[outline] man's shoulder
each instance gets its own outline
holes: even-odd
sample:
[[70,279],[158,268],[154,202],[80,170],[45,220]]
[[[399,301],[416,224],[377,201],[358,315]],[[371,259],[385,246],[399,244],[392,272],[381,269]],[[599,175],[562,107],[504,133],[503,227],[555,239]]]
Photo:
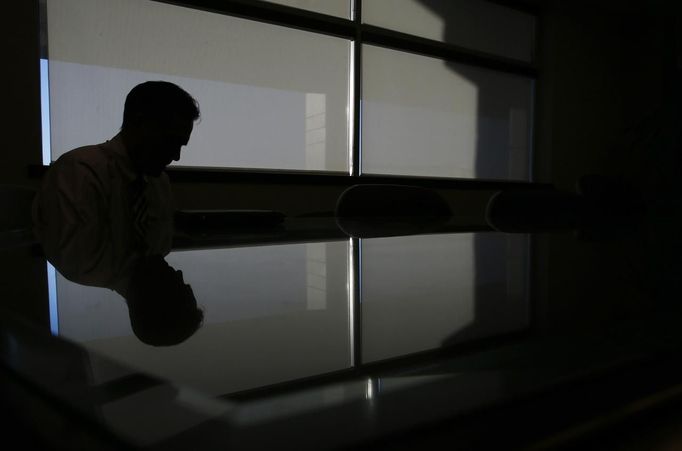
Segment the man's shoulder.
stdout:
[[110,163],[111,157],[102,144],[96,144],[79,147],[69,151],[60,156],[51,166],[58,169],[63,168],[81,169],[85,170],[88,169],[96,172],[100,172],[107,169]]
[[97,162],[106,158],[106,156],[101,144],[97,144],[95,145],[88,145],[79,147],[71,150],[61,155],[55,162],[55,164],[73,163],[82,162],[88,163],[89,162]]

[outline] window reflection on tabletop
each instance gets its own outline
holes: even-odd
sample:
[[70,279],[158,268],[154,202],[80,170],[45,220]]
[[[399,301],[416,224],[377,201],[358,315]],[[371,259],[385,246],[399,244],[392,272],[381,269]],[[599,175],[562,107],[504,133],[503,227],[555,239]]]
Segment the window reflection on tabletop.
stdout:
[[[77,285],[58,275],[57,290],[60,334],[96,352],[151,373],[193,386],[215,395],[224,395],[303,378],[357,368],[375,361],[394,358],[523,329],[529,325],[528,276],[528,240],[526,235],[507,236],[493,233],[466,233],[366,239],[352,244],[360,248],[361,260],[353,261],[351,242],[343,241],[173,251],[165,259],[172,267],[181,269],[204,313],[204,324],[187,342],[165,349],[151,348],[139,342],[132,334],[123,303],[115,301],[113,292]],[[353,271],[360,271],[359,299],[354,298]]]
[[203,326],[190,338],[181,344],[163,349],[146,346],[133,335],[123,304],[115,300],[111,291],[77,285],[58,275],[57,290],[60,335],[80,343],[89,349],[150,373],[196,387],[216,396],[294,379],[348,368],[350,363],[349,310],[347,284],[347,242],[335,242],[202,250],[187,250],[171,252],[165,260],[175,268],[181,269],[186,281],[191,285],[204,314]]
[[490,233],[441,235],[418,235],[402,237],[367,239],[362,241],[362,300],[363,356],[368,361],[384,359],[520,329],[529,325],[529,311],[527,289],[528,267],[528,241],[525,235],[506,235]]

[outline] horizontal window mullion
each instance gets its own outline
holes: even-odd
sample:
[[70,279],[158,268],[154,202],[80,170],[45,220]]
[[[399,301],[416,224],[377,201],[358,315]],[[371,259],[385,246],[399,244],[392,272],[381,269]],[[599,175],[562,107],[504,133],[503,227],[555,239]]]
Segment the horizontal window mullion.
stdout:
[[371,25],[362,24],[361,34],[363,43],[421,55],[440,58],[449,61],[461,63],[493,70],[508,73],[534,78],[538,78],[538,71],[535,65],[473,50],[458,46],[415,36]]
[[169,4],[252,20],[338,37],[354,39],[356,32],[356,24],[351,20],[308,11],[286,6],[256,1],[222,0],[186,0],[182,1],[162,0],[151,0],[156,2]]

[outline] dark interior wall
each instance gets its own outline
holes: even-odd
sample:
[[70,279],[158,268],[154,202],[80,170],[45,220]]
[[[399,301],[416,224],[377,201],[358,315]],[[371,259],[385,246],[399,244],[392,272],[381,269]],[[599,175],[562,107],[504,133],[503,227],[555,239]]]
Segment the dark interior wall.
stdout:
[[[5,111],[1,124],[3,140],[0,156],[0,184],[36,186],[38,181],[28,177],[28,166],[41,163],[40,97],[39,66],[39,25],[37,1],[18,1],[5,6],[0,37],[0,51],[4,57],[4,63],[0,72],[0,84],[3,88],[3,103]],[[0,294],[3,298],[3,305],[22,312],[36,322],[49,325],[48,307],[45,301],[47,292],[45,266],[32,257],[30,247],[17,247],[4,250],[0,263]]]
[[670,88],[673,59],[670,34],[673,30],[675,9],[664,2],[648,1],[629,2],[599,1],[594,2],[557,0],[547,3],[544,9],[540,37],[540,74],[537,130],[538,136],[536,162],[537,180],[550,182],[562,189],[574,189],[577,178],[586,173],[623,174],[628,160],[634,160],[624,150],[629,132],[658,109]]
[[0,154],[0,180],[5,184],[35,185],[36,181],[29,179],[27,169],[29,164],[41,164],[40,94],[39,43],[39,21],[37,1],[16,1],[8,5],[3,17],[0,45],[4,59],[3,69],[0,73],[0,82],[3,89],[4,118],[2,122],[3,150]]
[[[674,181],[673,165],[666,160],[666,149],[676,151],[663,139],[676,129],[669,121],[671,100],[677,95],[675,29],[679,16],[675,2],[639,1],[571,1],[557,0],[547,4],[544,10],[540,46],[541,80],[539,86],[537,180],[550,182],[560,189],[575,190],[576,182],[581,175],[592,173],[621,177],[650,198],[662,194],[655,186],[662,173]],[[646,268],[657,258],[655,250],[641,248],[647,240],[646,231],[639,230],[619,237],[611,233],[594,240],[574,233],[546,235],[538,238],[535,257],[538,263],[536,299],[538,326],[548,331],[560,332],[581,324],[586,327],[603,328],[616,318],[638,318],[648,306],[654,306]],[[590,292],[580,291],[591,286]],[[652,137],[663,133],[664,138]]]

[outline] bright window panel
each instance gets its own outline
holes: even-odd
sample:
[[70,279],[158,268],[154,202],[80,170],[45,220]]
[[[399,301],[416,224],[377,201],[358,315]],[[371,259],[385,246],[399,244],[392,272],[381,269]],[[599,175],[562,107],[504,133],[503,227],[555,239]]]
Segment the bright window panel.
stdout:
[[271,3],[275,3],[319,13],[350,19],[351,4],[351,0],[265,0]]
[[363,22],[402,32],[512,59],[528,62],[533,60],[535,18],[532,15],[499,5],[480,0],[372,0],[363,2]]
[[125,96],[136,84],[149,80],[166,80],[180,85],[200,102],[202,116],[178,165],[186,166],[260,168],[339,171],[348,171],[348,101],[350,44],[347,40],[155,2],[136,0],[48,0],[48,11],[50,99],[52,136],[52,159],[75,147],[103,142],[116,134],[121,124]]
[[531,143],[533,80],[527,78],[464,65],[433,58],[366,45],[363,49],[362,172],[368,174],[387,174],[436,177],[479,178],[509,180],[528,180]]

